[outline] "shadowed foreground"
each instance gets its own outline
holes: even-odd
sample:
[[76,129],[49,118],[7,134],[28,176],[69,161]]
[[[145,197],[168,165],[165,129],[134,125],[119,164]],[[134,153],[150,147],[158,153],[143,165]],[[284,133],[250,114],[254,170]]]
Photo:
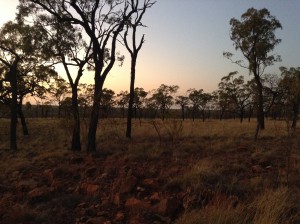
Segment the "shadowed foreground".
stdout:
[[[71,139],[71,121],[60,119],[29,119],[28,123],[30,136],[22,136],[19,129],[19,152],[12,152],[7,149],[9,144],[8,130],[9,121],[1,119],[0,127],[0,223],[155,223],[300,223],[299,188],[300,184],[299,145],[298,130],[294,133],[289,129],[284,121],[266,121],[266,131],[261,132],[258,141],[253,142],[256,122],[240,124],[238,120],[199,122],[173,120],[159,121],[143,120],[134,122],[131,142],[124,137],[126,126],[125,120],[109,119],[100,122],[97,153],[88,155],[84,152],[74,153],[68,150],[69,143]],[[82,134],[83,141],[87,136],[87,129],[83,121]]]

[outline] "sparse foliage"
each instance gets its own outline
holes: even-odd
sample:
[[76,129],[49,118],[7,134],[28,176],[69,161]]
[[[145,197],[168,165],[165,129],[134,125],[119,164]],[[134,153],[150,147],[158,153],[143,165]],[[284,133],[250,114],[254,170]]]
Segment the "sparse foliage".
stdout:
[[249,73],[254,75],[254,77],[256,84],[256,89],[258,98],[257,100],[258,126],[257,131],[265,128],[264,121],[263,89],[262,78],[265,68],[274,64],[274,62],[281,61],[280,56],[272,54],[271,53],[274,49],[282,40],[276,37],[275,32],[278,29],[282,27],[279,21],[273,16],[272,16],[268,10],[264,8],[260,10],[250,8],[242,15],[240,20],[234,18],[230,19],[231,31],[230,37],[234,44],[236,50],[240,50],[243,56],[247,60],[248,64],[247,66],[242,60],[236,61],[232,60],[233,54],[229,52],[223,52],[224,56],[240,66],[249,69]]

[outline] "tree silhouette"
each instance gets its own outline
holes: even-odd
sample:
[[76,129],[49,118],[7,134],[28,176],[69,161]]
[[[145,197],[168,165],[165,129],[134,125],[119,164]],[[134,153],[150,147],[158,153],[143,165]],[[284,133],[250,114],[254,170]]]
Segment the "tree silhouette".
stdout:
[[125,108],[127,104],[128,106],[129,99],[129,95],[128,91],[121,91],[118,95],[117,93],[117,98],[118,98],[116,102],[116,103],[121,109],[122,118],[125,118]]
[[195,116],[197,111],[199,111],[201,96],[202,92],[203,94],[203,89],[195,90],[197,89],[192,88],[187,91],[189,95],[188,96],[192,106],[192,117],[193,121],[195,120]]
[[248,61],[248,65],[243,64],[243,61],[233,61],[232,58],[233,54],[228,52],[223,53],[223,55],[235,63],[245,68],[249,69],[250,74],[254,75],[258,96],[257,107],[258,123],[257,132],[261,129],[265,129],[264,118],[263,91],[263,87],[261,79],[262,76],[266,67],[274,64],[274,62],[280,61],[280,57],[276,55],[270,54],[281,41],[280,39],[276,38],[275,32],[278,28],[282,28],[280,22],[273,16],[272,16],[268,10],[264,8],[260,10],[250,8],[242,15],[240,20],[234,18],[230,19],[231,31],[230,37],[234,44],[236,50],[240,50],[243,56]]
[[62,23],[69,23],[80,26],[85,32],[86,35],[92,45],[94,78],[95,83],[94,88],[94,97],[89,126],[88,137],[87,151],[92,152],[96,151],[96,136],[102,91],[103,86],[107,76],[118,59],[116,53],[116,48],[118,37],[136,10],[130,9],[128,1],[111,0],[109,1],[90,0],[82,1],[65,1],[61,2],[60,0],[49,1],[39,0],[21,0],[19,8],[26,12],[27,11],[37,13],[40,9],[42,14],[46,12],[56,17],[57,20]]
[[66,98],[69,91],[67,83],[64,79],[59,76],[56,76],[53,81],[50,85],[50,87],[49,91],[52,96],[57,103],[58,105],[58,117],[62,116],[61,115],[61,102]]
[[114,91],[110,89],[104,88],[102,92],[102,94],[100,103],[100,107],[102,111],[103,117],[107,118],[109,114],[115,103],[114,99],[115,97],[115,93]]
[[145,100],[148,94],[143,88],[137,87],[134,90],[134,96],[133,107],[135,115],[135,118],[137,118],[137,112],[139,112],[139,119],[141,118],[142,114],[142,109],[145,102]]
[[238,114],[240,118],[240,122],[243,123],[245,108],[251,103],[250,99],[251,95],[251,90],[247,84],[244,80],[243,76],[234,77],[239,73],[237,72],[232,72],[228,74],[228,75],[221,78],[221,81],[218,86],[219,86],[219,90],[221,95],[229,100],[229,104],[233,105],[233,112]]
[[181,114],[182,120],[185,120],[185,108],[188,106],[189,102],[189,98],[186,96],[177,96],[175,100],[175,104],[179,105],[181,109]]
[[[134,99],[135,82],[136,70],[136,66],[138,54],[141,49],[144,42],[144,35],[142,35],[142,37],[139,42],[138,44],[137,41],[137,29],[139,26],[143,26],[142,22],[141,21],[147,9],[151,7],[156,3],[151,0],[144,0],[143,6],[139,9],[140,0],[131,0],[129,3],[132,11],[136,11],[135,12],[132,16],[131,20],[129,20],[127,24],[126,29],[124,36],[124,41],[126,48],[130,54],[131,58],[131,68],[130,91],[129,104],[128,109],[127,122],[126,137],[131,139],[132,119]],[[131,47],[128,39],[128,34],[129,30],[132,30],[131,39]]]
[[280,70],[282,75],[282,79],[279,84],[279,87],[283,93],[283,99],[288,111],[291,110],[292,112],[292,128],[296,128],[299,114],[300,98],[300,68],[295,68],[293,67],[289,68],[281,67]]
[[155,103],[157,107],[160,111],[162,120],[164,120],[168,111],[170,108],[174,103],[173,98],[174,100],[174,95],[177,91],[179,88],[179,86],[175,85],[170,86],[163,84],[159,87],[159,88],[155,90],[151,98],[154,103],[155,101]]
[[[30,83],[34,85],[35,82],[31,83],[28,78],[31,74],[36,73],[32,76],[34,81],[36,75],[36,77],[45,75],[44,70],[48,69],[42,65],[47,55],[44,47],[46,42],[45,33],[41,32],[39,26],[35,24],[32,26],[26,25],[21,21],[14,22],[10,21],[3,25],[0,31],[0,67],[3,73],[1,83],[2,89],[3,91],[3,83],[5,82],[9,83],[9,90],[8,92],[10,100],[11,117],[10,134],[10,148],[13,150],[17,150],[17,115],[19,110],[23,125],[25,121],[21,109],[23,97],[29,92],[32,92],[34,88],[30,87],[26,88]],[[18,105],[18,95],[20,104]]]

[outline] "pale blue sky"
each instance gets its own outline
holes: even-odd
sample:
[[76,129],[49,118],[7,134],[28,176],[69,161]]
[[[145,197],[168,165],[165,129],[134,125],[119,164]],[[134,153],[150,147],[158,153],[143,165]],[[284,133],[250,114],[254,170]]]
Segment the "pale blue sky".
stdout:
[[[300,66],[299,56],[300,56],[300,0],[157,0],[157,3],[145,14],[144,23],[147,27],[138,32],[146,34],[146,41],[140,53],[138,60],[137,71],[136,86],[143,87],[147,90],[157,88],[161,83],[180,86],[180,93],[184,93],[189,88],[202,88],[208,92],[215,91],[221,78],[232,71],[239,70],[241,74],[248,76],[248,72],[237,67],[222,56],[223,51],[230,51],[236,53],[229,37],[230,26],[229,21],[232,17],[239,18],[248,8],[253,7],[259,9],[266,7],[281,23],[284,29],[277,32],[278,37],[282,38],[282,43],[276,48],[274,52],[282,56],[283,61],[275,65],[267,71],[273,73],[278,73],[278,66],[296,67]],[[113,89],[117,92],[128,89],[129,85],[130,58],[124,50],[120,49],[121,53],[125,52],[126,58],[123,67],[115,67],[107,79],[105,86]],[[0,0],[0,23],[9,19],[13,19],[17,2],[16,0]],[[83,81],[93,83],[93,78],[92,74],[86,74]]]

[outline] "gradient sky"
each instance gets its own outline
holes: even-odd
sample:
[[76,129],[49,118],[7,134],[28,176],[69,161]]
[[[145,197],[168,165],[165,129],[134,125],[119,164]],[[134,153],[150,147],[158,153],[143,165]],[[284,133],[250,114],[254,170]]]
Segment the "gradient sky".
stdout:
[[[250,6],[259,9],[266,7],[281,23],[284,29],[277,32],[277,36],[282,39],[282,43],[276,47],[274,52],[282,56],[282,62],[276,64],[266,71],[270,73],[279,73],[278,68],[282,66],[291,67],[299,67],[300,45],[300,0],[157,0],[156,4],[146,12],[143,23],[149,27],[138,30],[140,34],[145,34],[146,41],[138,57],[136,86],[149,90],[156,88],[161,84],[180,85],[180,94],[184,94],[188,88],[204,89],[207,93],[216,90],[221,78],[231,72],[236,70],[248,77],[248,71],[240,68],[223,57],[222,52],[227,51],[236,53],[229,37],[230,29],[229,21],[232,17],[239,18]],[[111,72],[104,86],[117,91],[129,89],[130,67],[130,58],[124,49],[120,48],[120,52],[124,54],[126,58],[123,67],[116,66]],[[13,18],[18,0],[0,0],[0,24]],[[85,74],[82,82],[93,83],[93,74]],[[62,70],[60,74],[65,77]]]

